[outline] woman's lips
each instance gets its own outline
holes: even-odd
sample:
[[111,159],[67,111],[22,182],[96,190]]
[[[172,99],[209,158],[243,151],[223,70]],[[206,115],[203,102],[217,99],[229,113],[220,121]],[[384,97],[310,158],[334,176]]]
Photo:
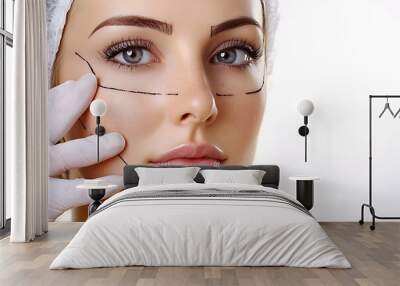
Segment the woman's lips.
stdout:
[[182,144],[172,149],[154,160],[151,160],[151,163],[155,164],[166,165],[219,165],[228,158],[226,156],[221,149],[213,145],[209,144]]

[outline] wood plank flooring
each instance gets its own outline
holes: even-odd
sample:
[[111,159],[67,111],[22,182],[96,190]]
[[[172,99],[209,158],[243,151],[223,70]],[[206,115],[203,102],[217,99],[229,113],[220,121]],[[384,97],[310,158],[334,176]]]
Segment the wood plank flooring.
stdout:
[[369,231],[368,225],[361,226],[356,223],[325,223],[321,224],[352,264],[353,268],[348,270],[334,269],[313,269],[278,267],[137,267],[109,268],[82,270],[62,270],[52,271],[48,270],[48,266],[55,257],[66,245],[80,227],[82,223],[50,223],[48,234],[30,244],[10,244],[7,237],[0,241],[0,286],[34,285],[70,286],[81,285],[85,286],[94,285],[178,286],[183,285],[209,286],[220,285],[232,286],[297,285],[313,286],[322,285],[400,286],[400,222],[378,222],[376,232]]

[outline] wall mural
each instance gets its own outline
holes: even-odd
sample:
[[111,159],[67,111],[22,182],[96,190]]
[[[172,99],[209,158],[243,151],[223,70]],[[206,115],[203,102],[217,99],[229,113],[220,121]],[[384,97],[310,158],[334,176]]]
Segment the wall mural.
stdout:
[[[49,65],[51,91],[49,95],[50,161],[50,177],[63,178],[50,184],[50,188],[57,188],[68,180],[79,178],[91,179],[108,176],[121,176],[124,164],[212,165],[229,164],[253,164],[258,135],[266,104],[266,76],[268,52],[270,45],[269,9],[270,4],[260,0],[183,1],[177,0],[162,1],[158,0],[110,0],[64,1],[48,1]],[[95,119],[88,109],[94,99],[103,99],[107,106],[107,112],[100,120],[107,133],[100,138],[100,163],[96,158]],[[195,19],[187,12],[194,9],[199,16]],[[62,198],[54,198],[48,202],[57,205]]]

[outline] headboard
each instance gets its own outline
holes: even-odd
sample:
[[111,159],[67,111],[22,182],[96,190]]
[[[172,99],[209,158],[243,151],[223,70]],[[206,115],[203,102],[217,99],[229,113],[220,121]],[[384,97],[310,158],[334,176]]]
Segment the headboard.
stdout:
[[[213,166],[198,166],[202,169],[214,169],[235,170],[239,170],[254,169],[267,171],[262,180],[262,185],[266,187],[270,187],[278,189],[279,185],[280,175],[280,168],[276,165],[252,165],[248,166],[234,165],[222,165],[217,167]],[[135,170],[136,167],[164,168],[179,167],[188,167],[186,166],[164,166],[142,165],[125,165],[123,174],[124,186],[125,189],[138,186],[139,178]],[[204,179],[200,173],[195,177],[195,181],[199,183],[204,183]]]

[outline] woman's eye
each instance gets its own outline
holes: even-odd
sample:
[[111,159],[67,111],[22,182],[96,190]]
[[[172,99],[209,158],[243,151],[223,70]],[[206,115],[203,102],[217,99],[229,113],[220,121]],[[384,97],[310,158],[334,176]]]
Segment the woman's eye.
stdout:
[[114,56],[113,60],[125,65],[144,65],[153,62],[153,57],[151,53],[151,52],[144,48],[136,47],[134,48],[130,48],[120,52],[116,55]]
[[239,66],[248,64],[250,63],[252,59],[246,51],[242,49],[238,48],[229,48],[231,49],[227,49],[219,51],[214,57],[212,61],[214,63],[219,63],[231,65],[235,65]]

